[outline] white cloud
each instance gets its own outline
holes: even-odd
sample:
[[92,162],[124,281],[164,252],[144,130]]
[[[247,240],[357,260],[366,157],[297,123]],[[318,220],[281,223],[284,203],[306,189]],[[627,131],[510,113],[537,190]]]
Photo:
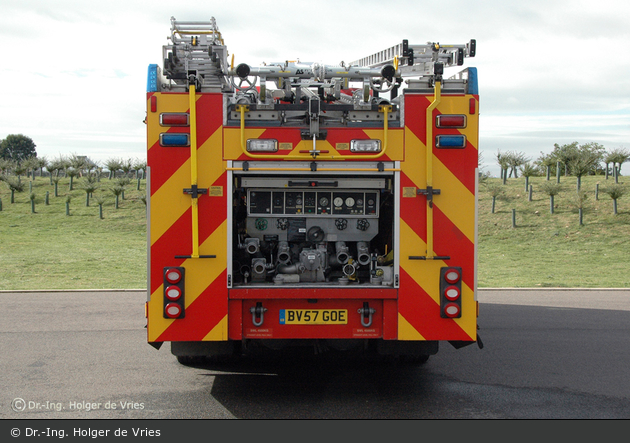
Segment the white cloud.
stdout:
[[164,1],[112,0],[108,2],[17,0],[4,0],[0,24],[0,37],[3,43],[3,61],[0,70],[0,139],[11,133],[23,133],[34,138],[40,156],[54,157],[60,154],[77,153],[101,160],[114,156],[144,157],[144,128],[146,74],[149,63],[161,64],[162,48],[169,34],[171,15],[180,20],[207,20],[214,15],[231,54],[240,62],[252,64],[298,58],[304,61],[347,62],[408,39],[412,42],[464,43],[473,38],[477,39],[477,56],[465,64],[478,67],[481,101],[480,147],[489,161],[499,147],[505,150],[526,150],[533,154],[552,149],[553,143],[594,141],[613,147],[630,143],[630,62],[626,54],[630,41],[630,2],[621,1],[532,1],[516,3],[497,0],[391,1],[359,0],[292,3],[275,0],[205,4]]

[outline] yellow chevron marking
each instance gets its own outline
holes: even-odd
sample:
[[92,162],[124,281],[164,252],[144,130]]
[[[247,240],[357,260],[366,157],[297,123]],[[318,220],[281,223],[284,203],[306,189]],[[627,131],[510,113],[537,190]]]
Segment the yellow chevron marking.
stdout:
[[228,319],[227,314],[203,339],[205,341],[223,341],[228,339]]
[[[183,188],[189,188],[191,183],[191,171],[190,158],[151,196],[151,241],[152,245],[174,224],[191,205],[191,197],[183,192]],[[199,172],[199,188],[207,188],[218,179],[225,170],[225,162],[211,160],[217,159],[216,150],[220,150],[222,135],[218,129],[198,150],[198,160],[203,166]],[[209,198],[203,196],[200,198]]]
[[398,317],[398,340],[420,340],[424,341],[425,339],[399,312]]
[[[147,126],[148,130],[147,137],[147,144],[149,150],[159,141],[159,134],[168,131],[169,127],[161,127],[159,123],[159,115],[163,112],[187,112],[189,108],[189,99],[188,94],[167,94],[155,93],[154,95],[157,99],[157,113],[150,112],[150,97],[147,101]],[[197,99],[202,96],[200,94]]]
[[[227,221],[224,221],[200,246],[200,255],[216,255],[216,259],[186,259],[181,266],[186,269],[185,298],[187,308],[215,281],[225,269],[227,258]],[[168,327],[175,320],[163,318],[163,284],[151,294],[151,299],[149,303],[149,320],[150,318],[148,341],[155,341]],[[209,335],[213,333],[212,337],[219,337],[220,328],[215,327]],[[227,337],[227,319],[225,319],[225,333]],[[218,294],[219,297],[227,297],[227,294]],[[218,340],[221,338],[213,338]]]
[[[441,194],[434,198],[434,202],[438,207],[457,227],[474,244],[475,232],[475,223],[474,219],[475,209],[475,197],[450,171],[447,167],[434,156],[433,162],[434,174],[434,187],[441,190]],[[474,170],[470,172],[474,175]]]

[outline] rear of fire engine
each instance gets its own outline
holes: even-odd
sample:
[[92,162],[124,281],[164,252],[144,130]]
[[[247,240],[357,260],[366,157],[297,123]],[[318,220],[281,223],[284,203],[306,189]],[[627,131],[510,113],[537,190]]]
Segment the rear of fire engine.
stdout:
[[[458,347],[478,342],[476,287],[476,213],[479,103],[476,68],[462,68],[465,58],[475,56],[475,40],[459,45],[401,43],[349,64],[330,65],[292,61],[265,64],[258,67],[242,63],[235,66],[213,17],[209,22],[184,22],[171,19],[170,43],[163,47],[164,66],[150,65],[147,90],[148,206],[148,300],[146,306],[148,342],[158,349],[166,341],[182,363],[198,356],[242,355],[253,349],[311,346],[315,349],[354,349],[424,361],[437,351],[440,340]],[[447,78],[444,69],[452,67],[457,71]]]

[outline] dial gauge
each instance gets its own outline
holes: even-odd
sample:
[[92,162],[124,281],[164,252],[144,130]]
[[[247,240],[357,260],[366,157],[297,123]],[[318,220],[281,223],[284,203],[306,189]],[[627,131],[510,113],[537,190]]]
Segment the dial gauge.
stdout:
[[343,202],[343,199],[340,197],[336,197],[333,202],[336,207],[338,207],[342,206]]
[[354,198],[350,197],[347,197],[345,201],[346,206],[350,207],[354,206],[355,202]]
[[328,198],[326,197],[321,197],[319,201],[319,204],[322,206],[327,206],[329,202]]

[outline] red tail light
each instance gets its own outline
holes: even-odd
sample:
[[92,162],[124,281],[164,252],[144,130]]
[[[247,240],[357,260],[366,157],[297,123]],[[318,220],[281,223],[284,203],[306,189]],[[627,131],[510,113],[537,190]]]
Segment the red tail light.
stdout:
[[174,301],[178,300],[181,296],[182,292],[180,288],[174,285],[167,287],[164,294],[167,299]]
[[163,296],[164,310],[163,312],[164,318],[175,319],[185,318],[185,269],[182,267],[166,267],[163,271],[163,285],[164,289]]
[[165,315],[169,318],[179,318],[183,312],[181,306],[176,303],[170,303],[165,306]]
[[462,302],[461,298],[462,284],[462,269],[459,267],[445,267],[440,269],[440,316],[443,318],[461,318],[461,308]]
[[466,115],[438,115],[436,118],[436,128],[466,128]]
[[182,277],[182,273],[179,268],[168,268],[165,272],[165,278],[169,283],[174,284],[178,283],[181,279]]
[[446,304],[443,311],[445,316],[449,318],[457,318],[461,316],[461,308],[458,304],[454,303],[450,303]]

